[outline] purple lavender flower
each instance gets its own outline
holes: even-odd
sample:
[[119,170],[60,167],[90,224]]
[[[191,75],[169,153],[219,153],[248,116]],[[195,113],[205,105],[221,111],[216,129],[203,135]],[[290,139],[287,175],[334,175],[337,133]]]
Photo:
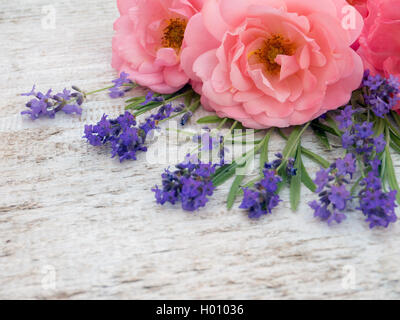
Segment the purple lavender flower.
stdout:
[[279,185],[283,180],[277,173],[276,170],[281,166],[283,159],[282,154],[277,154],[277,159],[272,162],[265,164],[265,169],[263,172],[264,178],[254,185],[254,188],[244,188],[244,196],[240,208],[248,211],[249,218],[254,219],[258,219],[265,215],[271,214],[273,209],[277,207],[281,201],[279,196],[277,193]]
[[287,162],[286,172],[289,177],[296,176],[297,174],[297,168],[294,167],[295,163],[295,159],[293,158],[289,158]]
[[180,123],[183,127],[184,126],[188,123],[191,118],[192,118],[193,114],[190,110],[189,112],[185,113],[181,119]]
[[220,145],[220,139],[221,138],[212,136],[211,132],[212,131],[208,130],[206,132],[193,136],[193,142],[199,143],[201,147],[201,151],[212,151],[212,150]]
[[354,174],[355,174],[357,169],[355,156],[353,154],[349,153],[342,159],[338,159],[336,162],[334,167],[337,169],[337,174],[343,176],[350,175],[350,178],[352,178]]
[[113,99],[120,98],[122,97],[133,88],[133,82],[127,78],[130,76],[126,73],[125,72],[121,72],[120,77],[112,81],[115,85],[113,87],[109,89],[109,96]]
[[346,131],[342,136],[342,147],[345,149],[350,149],[353,145],[354,147],[355,141],[355,135],[350,131]]
[[363,122],[354,124],[345,131],[342,136],[342,145],[344,149],[351,153],[354,152],[358,155],[363,156],[364,162],[367,163],[371,157],[374,150],[378,153],[383,152],[386,146],[386,142],[383,136],[373,137],[374,133],[373,126],[373,122]]
[[353,109],[351,105],[347,105],[344,109],[340,111],[340,115],[336,117],[336,119],[339,123],[339,128],[342,130],[344,130],[348,128],[353,125],[353,114],[357,111],[353,110]]
[[359,193],[359,206],[357,209],[361,211],[367,217],[366,221],[370,224],[371,229],[378,226],[387,228],[390,224],[397,221],[397,217],[395,213],[397,191],[393,190],[389,192],[383,192],[382,183],[379,177],[379,171],[375,168],[380,168],[377,164],[378,160],[376,157],[374,167],[368,174],[366,178],[359,184],[363,187]]
[[243,200],[240,206],[240,208],[248,211],[248,216],[252,219],[258,219],[264,215],[271,214],[273,209],[278,206],[279,202],[281,202],[279,195],[276,192],[278,188],[278,184],[283,180],[280,176],[276,175],[275,171],[271,170],[265,170],[264,173],[265,178],[255,185],[255,189],[245,188]]
[[158,96],[153,93],[155,92],[151,92],[151,91],[147,93],[145,97],[145,101],[140,105],[146,106],[145,105],[152,103],[150,102],[161,102],[165,99],[161,96]]
[[51,88],[45,95],[41,92],[36,92],[36,88],[34,85],[32,89],[29,93],[23,93],[22,96],[30,96],[35,97],[26,104],[26,106],[29,110],[22,111],[20,115],[29,115],[32,120],[35,120],[42,117],[47,117],[53,119],[58,112],[62,111],[66,114],[82,114],[82,110],[81,106],[84,100],[84,94],[79,91],[78,92],[75,88],[73,93],[65,88],[62,92],[53,95]]
[[109,120],[107,115],[103,115],[100,121],[95,125],[86,125],[84,138],[86,138],[91,145],[96,146],[104,145],[110,142],[111,148],[111,158],[118,157],[121,163],[126,160],[137,160],[137,152],[147,152],[147,147],[145,146],[146,138],[151,130],[157,128],[156,123],[153,119],[156,115],[149,117],[146,122],[138,126],[137,125],[135,118],[131,113],[125,111],[125,114],[119,116],[118,118]]
[[373,123],[371,122],[364,122],[360,124],[355,124],[354,129],[355,127],[355,134],[357,138],[361,139],[365,139],[369,138],[374,134],[373,127]]
[[330,192],[329,196],[329,200],[335,208],[341,211],[346,209],[346,207],[347,201],[351,199],[350,192],[347,190],[345,185],[341,185],[337,186],[338,185],[333,185]]
[[[282,165],[283,161],[284,161],[283,156],[281,153],[276,153],[278,154],[275,154],[276,159],[273,161],[264,165],[265,169],[272,169],[276,170],[277,169]],[[295,163],[295,159],[294,158],[290,158],[286,161],[285,166],[286,164],[286,173],[288,176],[289,177],[295,176],[297,173],[297,168],[294,168]]]
[[330,226],[333,222],[340,223],[346,219],[345,210],[346,212],[348,201],[349,203],[352,199],[351,195],[346,186],[350,183],[347,179],[348,174],[351,178],[356,171],[356,159],[353,154],[348,154],[343,158],[338,160],[331,165],[329,169],[322,169],[317,173],[317,177],[314,181],[318,188],[315,192],[319,194],[319,201],[314,201],[308,204],[314,211],[314,216],[319,218],[323,221],[326,221]]
[[321,170],[317,172],[315,181],[313,182],[317,185],[317,189],[316,192],[318,193],[322,191],[333,178],[330,174],[331,173],[331,169],[321,169]]
[[364,75],[362,86],[368,90],[364,90],[364,99],[367,105],[371,107],[376,116],[383,118],[396,106],[399,100],[398,95],[400,92],[398,79],[391,75],[388,80],[380,75],[371,76],[369,71],[367,70]]
[[382,153],[385,149],[387,144],[383,134],[381,134],[381,135],[375,138],[374,137],[374,142],[375,148],[377,153]]
[[146,152],[147,148],[145,145],[147,139],[152,130],[158,129],[158,122],[171,116],[173,110],[172,106],[169,104],[159,108],[157,113],[150,116],[142,123],[137,126],[136,119],[129,111],[115,119],[109,120],[107,115],[103,115],[100,121],[95,125],[86,125],[84,138],[86,138],[91,145],[96,146],[104,145],[110,142],[111,148],[111,158],[118,157],[121,162],[128,160],[136,160],[137,152]]
[[212,196],[215,188],[212,182],[212,176],[215,172],[216,166],[209,163],[203,163],[197,159],[190,155],[188,155],[185,161],[176,166],[177,170],[172,172],[167,168],[162,176],[162,190],[157,186],[151,190],[155,193],[157,203],[163,205],[168,202],[174,205],[180,201],[183,210],[193,212],[206,205],[209,200],[208,197]]

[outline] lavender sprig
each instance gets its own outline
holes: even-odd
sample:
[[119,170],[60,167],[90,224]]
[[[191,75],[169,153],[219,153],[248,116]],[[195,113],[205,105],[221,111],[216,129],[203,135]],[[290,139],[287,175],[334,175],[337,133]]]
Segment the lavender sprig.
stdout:
[[367,217],[366,222],[370,223],[370,229],[379,226],[387,228],[389,224],[397,221],[397,217],[395,213],[397,191],[393,190],[389,192],[384,192],[383,189],[382,182],[379,176],[379,169],[380,161],[376,159],[372,169],[365,178],[361,181],[360,185],[362,188],[358,195],[359,199],[359,206],[357,209],[362,211],[363,214]]
[[319,218],[323,221],[326,221],[330,226],[333,222],[340,223],[347,218],[345,214],[348,204],[352,198],[351,194],[347,187],[350,183],[349,178],[351,179],[356,171],[356,159],[353,154],[348,154],[343,159],[339,159],[327,169],[322,169],[318,172],[314,183],[318,186],[316,191],[319,195],[319,201],[314,201],[308,204],[314,211],[314,216]]
[[130,112],[126,111],[125,114],[119,116],[118,118],[109,120],[107,115],[103,115],[100,121],[95,125],[86,125],[84,138],[93,146],[111,145],[111,154],[113,158],[118,156],[120,162],[127,160],[137,160],[137,152],[147,152],[147,147],[145,146],[146,140],[152,130],[159,129],[158,125],[159,121],[166,119],[173,113],[173,107],[169,104],[160,108],[157,113],[150,116],[142,123],[138,125],[135,117]]
[[243,188],[244,196],[240,208],[247,210],[249,218],[254,219],[258,219],[265,215],[271,214],[273,209],[277,207],[281,200],[278,194],[279,186],[283,179],[278,173],[284,163],[286,166],[286,173],[289,177],[297,175],[297,169],[294,168],[295,160],[296,159],[290,158],[285,162],[282,154],[279,153],[275,155],[277,159],[271,162],[265,164],[263,172],[263,177],[259,182],[255,183],[253,188]]
[[112,81],[115,85],[113,87],[109,88],[109,94],[110,98],[115,99],[123,97],[128,92],[132,90],[132,89],[137,86],[129,79],[129,74],[125,73],[126,72],[121,72],[120,77]]
[[81,106],[83,103],[86,95],[80,91],[77,87],[73,86],[72,91],[65,89],[61,92],[54,95],[52,93],[52,89],[49,89],[46,94],[36,91],[36,86],[33,86],[32,90],[28,93],[21,94],[22,96],[35,97],[26,104],[26,106],[29,110],[22,111],[20,115],[29,115],[33,121],[42,117],[55,118],[56,113],[62,111],[67,114],[75,114],[82,115],[82,110]]
[[365,102],[372,110],[376,116],[380,118],[384,118],[397,104],[399,102],[400,84],[398,79],[391,75],[389,79],[387,79],[379,75],[374,76],[370,75],[370,71],[368,69],[364,75],[362,84],[363,90],[363,95]]
[[85,92],[73,85],[71,91],[65,88],[62,92],[52,95],[52,89],[49,89],[46,94],[40,92],[36,92],[36,86],[34,86],[30,92],[21,94],[22,96],[35,97],[25,104],[29,110],[22,111],[21,115],[29,115],[32,120],[36,120],[43,117],[54,119],[56,114],[62,110],[65,114],[75,114],[82,115],[82,105],[88,96],[107,90],[111,91],[108,95],[112,98],[118,98],[124,96],[126,92],[130,91],[136,86],[132,81],[128,79],[129,75],[126,73],[122,72],[119,78],[112,81],[114,84],[113,86],[104,88],[90,92]]
[[152,190],[155,194],[157,203],[163,205],[168,202],[174,205],[180,201],[183,210],[193,212],[206,205],[209,200],[208,197],[212,196],[215,189],[215,187],[212,182],[212,176],[215,172],[216,165],[209,163],[203,163],[195,156],[188,155],[185,160],[185,161],[175,166],[177,170],[173,171],[166,169],[162,176],[162,190],[156,185]]

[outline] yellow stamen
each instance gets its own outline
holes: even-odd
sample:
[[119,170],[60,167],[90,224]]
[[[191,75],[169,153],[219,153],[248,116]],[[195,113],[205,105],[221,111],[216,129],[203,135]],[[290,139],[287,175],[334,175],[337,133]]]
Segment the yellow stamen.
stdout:
[[266,72],[272,75],[280,74],[281,66],[274,61],[278,55],[285,55],[290,56],[294,55],[295,51],[295,45],[291,42],[280,35],[272,35],[269,39],[265,40],[261,48],[252,53],[258,58],[258,62],[265,64]]
[[163,33],[164,34],[162,38],[162,46],[168,48],[172,48],[176,50],[178,50],[181,48],[184,37],[185,30],[187,25],[187,21],[183,19],[177,18],[173,18],[175,19],[170,19],[169,18],[167,27],[164,28]]

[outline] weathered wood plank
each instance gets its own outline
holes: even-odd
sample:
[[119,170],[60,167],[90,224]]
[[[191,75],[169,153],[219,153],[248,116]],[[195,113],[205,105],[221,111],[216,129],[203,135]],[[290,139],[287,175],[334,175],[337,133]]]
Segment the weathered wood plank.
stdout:
[[[48,30],[41,27],[42,8],[50,3],[43,0],[15,0],[0,2],[0,38],[2,45],[0,53],[0,94],[2,101],[0,112],[0,298],[178,298],[400,298],[399,226],[395,225],[387,231],[378,230],[370,231],[361,216],[354,214],[341,226],[329,228],[315,220],[306,204],[313,196],[305,190],[299,214],[292,214],[287,201],[271,216],[258,222],[249,221],[238,208],[227,213],[224,202],[229,186],[220,188],[207,208],[192,216],[172,207],[160,208],[154,202],[150,189],[157,182],[165,165],[149,165],[143,155],[141,161],[122,164],[108,158],[105,152],[88,147],[81,138],[83,124],[95,121],[105,111],[115,115],[122,111],[122,101],[111,101],[101,94],[91,99],[81,120],[64,117],[33,124],[17,115],[23,108],[24,99],[17,94],[29,90],[34,82],[43,90],[50,86],[59,89],[73,84],[90,89],[101,87],[116,75],[110,67],[112,27],[117,12],[114,1],[100,0],[68,0],[51,2],[56,11],[56,28]],[[323,153],[315,139],[307,135],[306,142],[318,153]],[[281,140],[274,136],[271,151],[281,150]],[[339,152],[333,151],[327,158],[334,158]],[[314,173],[318,168],[307,162]],[[397,167],[400,159],[395,156]]]

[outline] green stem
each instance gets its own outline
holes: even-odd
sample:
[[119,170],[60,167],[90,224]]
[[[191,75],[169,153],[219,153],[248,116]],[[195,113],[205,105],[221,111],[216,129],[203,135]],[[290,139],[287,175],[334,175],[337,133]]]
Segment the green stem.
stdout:
[[[109,86],[101,89],[96,90],[86,93],[83,94],[86,96],[87,96],[102,92],[103,92],[110,89],[114,87],[114,85],[111,85],[113,86]],[[126,84],[122,86],[128,87],[132,87],[133,90],[135,88],[139,86],[136,84]]]
[[236,121],[235,121],[231,127],[229,132],[230,132],[231,135],[232,133],[238,124],[240,122]]
[[186,113],[190,111],[190,112],[194,113],[200,106],[200,98],[196,99],[195,99],[189,107],[185,108],[186,109],[170,117],[159,122],[159,123],[163,123],[170,120],[185,114]]
[[219,130],[225,125],[228,120],[228,118],[224,118],[220,123],[217,128],[217,130]]
[[302,136],[310,125],[312,123],[310,122],[304,126],[298,135],[293,143],[289,148],[283,160],[281,165],[278,167],[276,171],[279,172],[286,164],[294,150],[298,149],[298,145]]

